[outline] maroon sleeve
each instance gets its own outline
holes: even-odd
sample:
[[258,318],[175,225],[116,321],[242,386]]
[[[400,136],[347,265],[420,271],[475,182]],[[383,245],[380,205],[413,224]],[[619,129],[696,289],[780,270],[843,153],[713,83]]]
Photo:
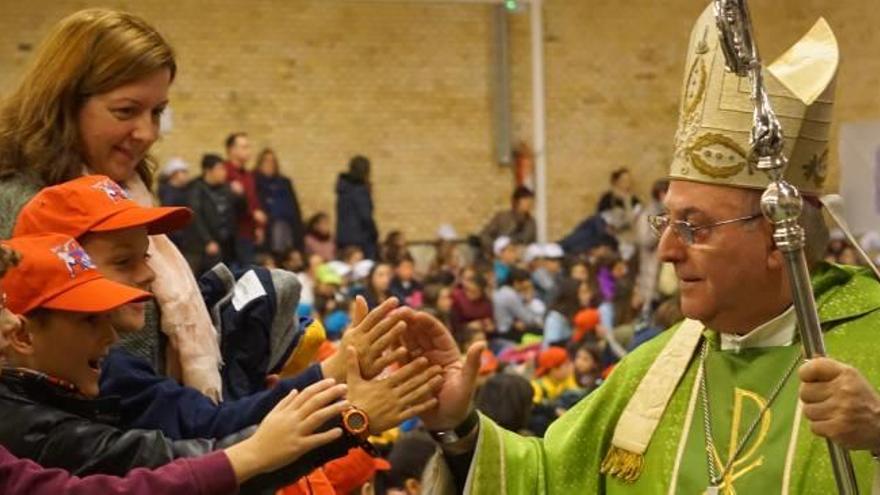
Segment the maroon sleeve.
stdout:
[[255,180],[252,173],[245,173],[242,177],[242,181],[247,199],[248,205],[248,210],[252,215],[254,211],[261,208],[261,206],[257,192]]
[[178,460],[154,470],[142,468],[132,470],[123,478],[104,475],[94,475],[78,478],[60,469],[46,469],[29,460],[18,459],[0,446],[0,493],[8,495],[89,495],[97,493],[119,495],[148,495],[160,493],[171,495],[187,495],[236,494],[238,487],[233,470],[226,453],[219,451],[198,458]]

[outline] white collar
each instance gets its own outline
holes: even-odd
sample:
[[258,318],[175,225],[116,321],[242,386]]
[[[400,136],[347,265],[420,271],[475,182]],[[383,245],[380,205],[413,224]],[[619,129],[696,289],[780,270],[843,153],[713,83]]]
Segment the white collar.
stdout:
[[797,322],[794,307],[790,306],[783,313],[760,325],[745,335],[741,335],[721,333],[721,350],[738,352],[744,349],[784,346],[790,345],[794,340]]

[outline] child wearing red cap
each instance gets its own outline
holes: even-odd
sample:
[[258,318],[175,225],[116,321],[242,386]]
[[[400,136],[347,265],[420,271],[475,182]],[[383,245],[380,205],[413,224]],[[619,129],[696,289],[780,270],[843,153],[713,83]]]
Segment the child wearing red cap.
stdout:
[[549,424],[562,415],[570,406],[569,396],[573,395],[582,396],[575,379],[573,364],[566,350],[560,347],[550,347],[540,352],[537,360],[536,377],[531,383],[534,393],[534,406],[530,423],[530,427],[535,434],[542,436]]
[[[110,383],[114,394],[121,397],[121,425],[127,428],[159,429],[172,438],[220,438],[256,423],[289,391],[315,382],[326,376],[341,382],[347,380],[348,346],[355,346],[364,378],[373,378],[390,363],[400,358],[405,352],[397,347],[397,336],[403,327],[398,318],[385,318],[397,303],[392,299],[364,317],[343,337],[342,351],[291,380],[282,380],[274,388],[245,398],[216,405],[193,391],[157,376],[147,363],[117,350],[112,351],[105,366],[102,388],[105,394]],[[145,208],[126,197],[125,193],[106,176],[86,176],[43,189],[23,207],[16,222],[14,236],[38,232],[61,232],[79,239],[99,270],[110,279],[133,287],[148,288],[152,279],[152,272],[146,264],[149,234],[162,233],[184,226],[191,214],[184,208]],[[414,361],[397,371],[394,380],[361,380],[349,390],[349,399],[371,417],[373,430],[393,426],[433,405],[434,398],[426,391],[431,383],[437,383],[436,369],[427,369],[425,359]],[[118,331],[138,332],[145,322],[143,309],[128,304],[112,318],[114,326]]]
[[[16,224],[15,235],[44,231],[60,231],[80,238],[89,254],[95,253],[95,266],[111,279],[141,288],[149,287],[151,272],[145,262],[148,247],[147,234],[177,228],[188,220],[189,212],[182,208],[145,208],[133,202],[107,178],[102,176],[86,176],[42,190],[22,210]],[[289,391],[319,380],[325,375],[344,380],[352,378],[347,371],[348,352],[342,352],[324,365],[311,368],[304,380],[284,380],[272,389],[238,401],[215,405],[195,391],[157,377],[147,365],[139,367],[125,384],[115,389],[122,397],[120,427],[158,429],[175,438],[218,438],[259,422],[268,410]],[[427,369],[426,360],[420,359],[407,364],[386,380],[361,380],[358,371],[356,385],[351,388],[349,397],[370,419],[370,431],[378,432],[433,406],[435,402],[430,391],[439,378],[436,369]],[[384,353],[395,345],[397,334],[402,330],[398,320],[384,317],[394,308],[394,300],[362,318],[345,343],[359,348],[365,377],[374,377],[386,364],[401,356],[399,352]],[[119,330],[136,331],[143,325],[143,310],[127,307],[114,316],[113,324]],[[312,467],[343,454],[347,445],[341,444],[328,447],[310,458]],[[107,360],[111,362],[119,355],[114,349]],[[111,363],[104,368],[117,369]]]
[[[190,457],[209,452],[212,445],[206,441],[172,442],[153,431],[122,432],[109,425],[108,405],[94,399],[98,391],[99,364],[117,337],[107,313],[123,305],[151,297],[149,293],[106,280],[95,268],[91,259],[74,239],[56,233],[16,238],[0,245],[3,258],[0,274],[17,261],[7,254],[11,251],[26,253],[22,260],[2,278],[3,303],[0,307],[0,337],[6,367],[0,375],[0,439],[17,456],[51,461],[45,465],[70,469],[74,474],[111,473],[122,475],[135,468],[166,465],[176,457]],[[85,493],[86,488],[104,491],[113,489],[114,493],[230,493],[240,483],[294,461],[307,451],[341,437],[342,431],[337,427],[321,433],[312,432],[350,405],[340,400],[346,389],[328,380],[285,398],[248,439],[200,462],[181,461],[157,472],[136,471],[126,481],[104,477],[70,481],[62,471],[41,471],[38,465],[13,459],[5,450],[0,449],[0,475],[3,493],[45,493],[48,486],[66,493]],[[89,463],[70,468],[70,457],[88,456]],[[254,486],[264,486],[270,479],[257,479]]]
[[574,378],[572,362],[566,350],[560,347],[549,347],[541,352],[538,357],[538,363],[535,374],[536,378],[532,383],[535,392],[534,403],[540,403],[554,400],[567,391],[577,389],[577,384]]

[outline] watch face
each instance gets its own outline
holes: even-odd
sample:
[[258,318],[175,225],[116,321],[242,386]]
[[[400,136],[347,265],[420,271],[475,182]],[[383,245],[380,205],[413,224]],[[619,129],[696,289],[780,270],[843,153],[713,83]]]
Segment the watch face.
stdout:
[[349,429],[354,432],[359,432],[366,428],[366,419],[363,413],[359,411],[352,411],[346,418],[346,422]]

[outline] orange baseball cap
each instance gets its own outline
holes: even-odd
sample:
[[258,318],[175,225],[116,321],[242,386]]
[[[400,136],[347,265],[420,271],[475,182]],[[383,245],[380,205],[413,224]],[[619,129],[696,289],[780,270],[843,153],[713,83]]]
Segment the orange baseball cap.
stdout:
[[538,367],[536,371],[536,376],[540,377],[555,368],[562,365],[570,359],[565,349],[558,347],[548,347],[539,354],[538,359]]
[[13,313],[23,315],[38,308],[88,313],[99,313],[111,310],[128,303],[146,300],[152,297],[150,293],[111,281],[102,276],[84,250],[74,238],[60,234],[43,234],[18,237],[2,241],[2,245],[22,254],[21,261],[7,272],[0,283],[7,297],[7,307]]
[[43,189],[22,208],[13,231],[13,237],[43,233],[61,233],[77,239],[87,232],[105,232],[145,226],[151,235],[170,232],[186,226],[192,217],[192,211],[184,207],[144,207],[133,201],[119,185],[106,176],[98,175],[89,175]]

